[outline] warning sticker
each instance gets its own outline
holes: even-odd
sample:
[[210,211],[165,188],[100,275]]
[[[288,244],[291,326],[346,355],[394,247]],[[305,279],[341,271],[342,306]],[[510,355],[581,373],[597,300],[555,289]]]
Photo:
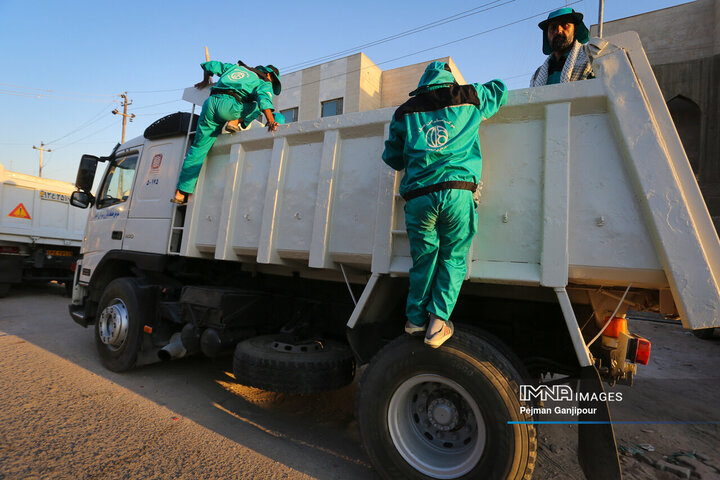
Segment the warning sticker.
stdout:
[[31,218],[26,208],[23,204],[24,203],[19,203],[8,215],[8,217],[12,217],[26,219],[31,219]]

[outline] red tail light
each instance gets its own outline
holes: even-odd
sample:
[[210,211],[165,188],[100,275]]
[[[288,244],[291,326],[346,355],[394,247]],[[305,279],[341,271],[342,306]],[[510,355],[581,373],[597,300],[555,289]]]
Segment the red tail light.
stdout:
[[649,360],[651,348],[651,343],[647,339],[639,337],[641,338],[637,338],[637,344],[635,356],[635,363],[643,365],[647,365]]
[[70,267],[71,272],[75,272],[77,268],[77,262],[73,262]]

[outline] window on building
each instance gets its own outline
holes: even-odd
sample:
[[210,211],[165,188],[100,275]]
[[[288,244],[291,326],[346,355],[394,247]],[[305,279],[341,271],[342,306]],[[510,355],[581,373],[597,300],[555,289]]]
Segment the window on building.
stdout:
[[342,97],[337,99],[330,100],[321,103],[321,116],[324,117],[339,115],[343,114],[343,101]]
[[280,109],[280,113],[284,116],[286,123],[290,123],[298,121],[298,107],[295,107],[287,109],[281,110]]

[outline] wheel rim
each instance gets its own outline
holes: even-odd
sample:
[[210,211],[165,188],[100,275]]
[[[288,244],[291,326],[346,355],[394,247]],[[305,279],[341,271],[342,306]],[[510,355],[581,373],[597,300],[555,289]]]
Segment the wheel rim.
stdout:
[[115,351],[120,349],[126,341],[128,332],[129,322],[129,317],[128,310],[124,302],[118,298],[114,298],[103,310],[100,315],[99,322],[99,337],[102,343],[106,345],[111,350]]
[[486,439],[486,429],[479,407],[466,390],[457,383],[440,375],[422,374],[407,379],[397,388],[390,400],[388,411],[388,425],[391,438],[399,453],[411,466],[423,474],[434,478],[445,479],[457,478],[469,472],[479,461],[484,450]]

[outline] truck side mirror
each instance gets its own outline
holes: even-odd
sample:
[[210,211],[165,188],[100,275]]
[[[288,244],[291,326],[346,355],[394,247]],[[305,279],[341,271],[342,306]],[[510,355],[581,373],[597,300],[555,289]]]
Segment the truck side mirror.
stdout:
[[[82,156],[76,179],[75,186],[84,192],[89,192],[92,188],[99,158],[91,155],[86,154]],[[80,208],[87,208],[87,203],[85,206]],[[72,204],[78,206],[78,205]]]
[[95,201],[92,194],[82,191],[76,191],[71,194],[70,200],[70,204],[76,207],[81,208],[86,208]]

